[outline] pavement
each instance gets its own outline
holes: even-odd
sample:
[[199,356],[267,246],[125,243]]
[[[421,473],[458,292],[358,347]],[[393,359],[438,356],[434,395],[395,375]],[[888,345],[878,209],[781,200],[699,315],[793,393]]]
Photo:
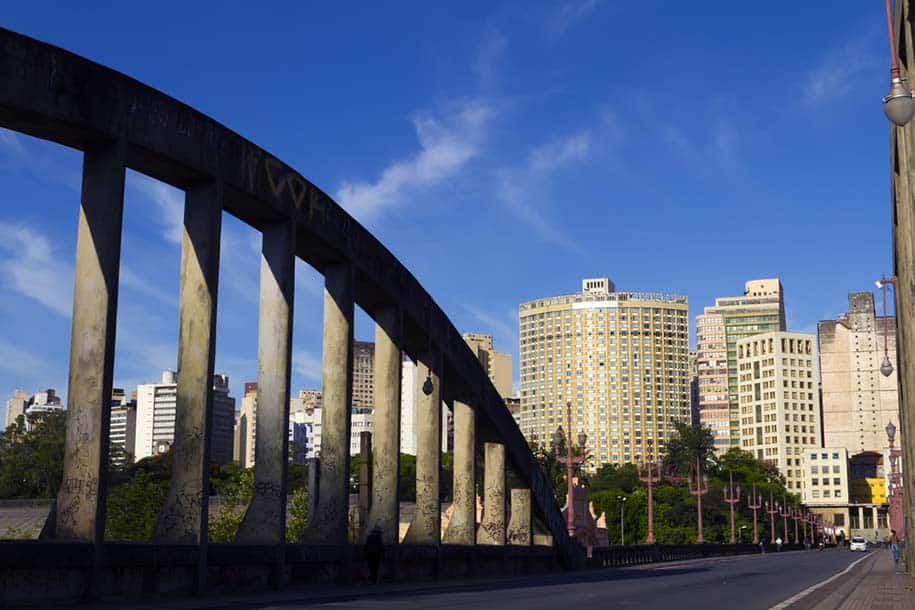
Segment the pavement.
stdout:
[[[129,608],[192,610],[231,610],[320,608],[337,610],[354,609],[452,609],[520,608],[532,610],[572,607],[615,608],[676,608],[680,610],[726,608],[753,610],[876,610],[915,609],[914,579],[895,571],[889,551],[875,550],[863,555],[840,548],[682,561],[619,569],[610,569],[514,578],[425,583],[393,583],[378,585],[331,586],[266,593],[212,596],[182,600],[162,599],[146,605],[134,599]],[[124,604],[98,604],[98,608],[124,608]]]

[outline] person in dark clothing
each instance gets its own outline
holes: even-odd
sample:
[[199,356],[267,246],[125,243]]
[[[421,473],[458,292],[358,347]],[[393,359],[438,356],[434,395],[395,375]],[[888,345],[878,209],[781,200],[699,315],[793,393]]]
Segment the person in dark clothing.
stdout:
[[381,561],[384,557],[384,546],[382,538],[382,530],[377,524],[367,536],[363,551],[369,568],[371,585],[379,583],[379,569]]

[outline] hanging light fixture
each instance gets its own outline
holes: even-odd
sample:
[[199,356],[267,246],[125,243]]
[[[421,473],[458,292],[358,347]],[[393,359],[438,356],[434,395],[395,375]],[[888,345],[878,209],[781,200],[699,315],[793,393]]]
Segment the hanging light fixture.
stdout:
[[891,84],[889,92],[883,99],[884,105],[884,112],[889,120],[898,126],[903,126],[909,123],[915,115],[915,99],[913,99],[913,91],[906,86],[898,64],[897,51],[895,41],[893,20],[890,0],[885,0],[891,63]]

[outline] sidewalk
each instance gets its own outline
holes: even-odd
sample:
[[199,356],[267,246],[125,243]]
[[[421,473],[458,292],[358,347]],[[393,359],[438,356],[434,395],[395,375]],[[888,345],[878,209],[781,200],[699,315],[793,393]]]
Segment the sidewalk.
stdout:
[[875,550],[872,557],[863,562],[844,578],[844,582],[833,589],[828,595],[813,606],[807,606],[802,599],[795,607],[811,607],[817,610],[915,610],[915,579],[904,573],[904,566],[901,560],[898,570],[894,569],[891,553],[886,550]]

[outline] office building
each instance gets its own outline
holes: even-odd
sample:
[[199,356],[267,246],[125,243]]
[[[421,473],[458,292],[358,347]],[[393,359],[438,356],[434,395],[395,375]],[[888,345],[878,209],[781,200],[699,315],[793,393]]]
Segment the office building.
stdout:
[[256,426],[257,382],[245,382],[244,387],[244,395],[241,402],[241,408],[236,416],[235,435],[233,450],[233,459],[238,462],[241,467],[246,468],[253,467],[255,462],[255,447],[256,441],[255,432]]
[[690,419],[688,360],[687,297],[657,293],[619,292],[607,278],[585,279],[578,294],[537,299],[520,305],[520,428],[530,443],[548,447],[551,437],[558,426],[566,427],[566,405],[571,404],[573,421],[571,434],[587,433],[594,466],[606,463],[630,463],[661,456],[666,441],[674,430],[674,421],[689,423]]
[[355,407],[374,408],[374,342],[355,341],[353,356],[353,374],[352,405]]
[[816,384],[818,363],[816,352],[816,338],[810,334],[776,331],[742,339],[737,342],[738,391],[740,423],[740,447],[759,459],[775,464],[786,479],[788,492],[802,493],[804,477],[802,462],[806,451],[820,446],[819,398]]
[[738,396],[737,343],[741,339],[761,333],[786,330],[783,288],[778,278],[749,280],[746,284],[743,296],[717,298],[714,306],[704,307],[704,313],[697,316],[697,363],[699,420],[701,424],[712,429],[715,436],[715,448],[722,452],[733,446],[740,446],[740,433]]
[[[899,426],[899,406],[896,353],[896,317],[876,316],[873,294],[869,292],[853,292],[848,294],[848,311],[834,320],[819,321],[818,328],[822,385],[823,425],[826,445],[847,448],[851,455],[866,451],[882,451],[887,445],[886,425],[891,421]],[[885,356],[889,357],[893,370],[889,376],[881,375],[880,368]],[[897,436],[897,445],[902,443]]]
[[[134,455],[137,460],[163,452],[174,442],[176,409],[177,375],[174,371],[165,370],[162,375],[161,382],[156,384],[140,384],[137,390],[137,425]],[[213,378],[213,407],[210,421],[211,447],[210,459],[212,463],[225,464],[232,460],[235,413],[235,399],[229,396],[228,377],[223,374],[215,374]]]
[[473,333],[465,333],[461,336],[477,357],[497,391],[503,399],[512,395],[512,359],[510,354],[494,350],[492,335]]

